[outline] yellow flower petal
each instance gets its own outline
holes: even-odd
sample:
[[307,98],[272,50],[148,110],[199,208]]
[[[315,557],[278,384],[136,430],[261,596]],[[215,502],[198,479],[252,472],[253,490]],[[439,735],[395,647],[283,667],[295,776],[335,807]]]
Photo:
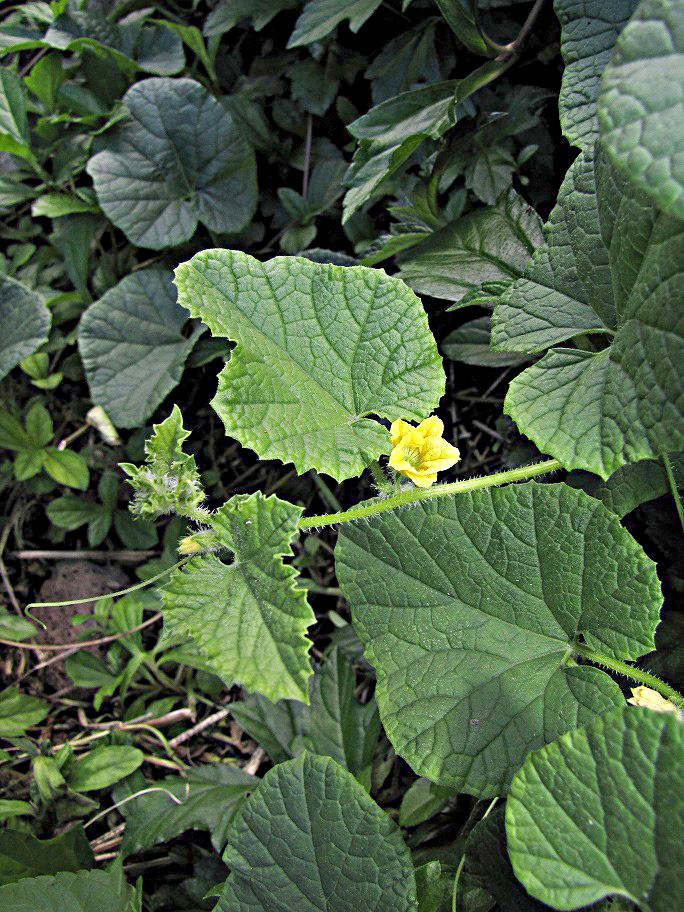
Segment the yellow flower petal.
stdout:
[[654,690],[642,685],[632,688],[632,697],[627,701],[632,705],[644,707],[656,712],[679,714],[678,708],[670,701],[666,699]]
[[444,424],[437,416],[432,416],[423,421],[416,427],[402,420],[393,421],[390,431],[392,449],[389,460],[389,466],[411,480],[419,487],[428,487],[437,480],[437,472],[446,470],[459,461],[460,454],[458,449],[443,439]]

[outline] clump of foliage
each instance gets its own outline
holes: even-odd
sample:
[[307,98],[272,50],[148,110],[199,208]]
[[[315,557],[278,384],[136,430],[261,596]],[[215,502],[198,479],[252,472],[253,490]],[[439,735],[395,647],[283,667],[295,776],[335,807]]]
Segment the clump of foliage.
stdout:
[[[5,246],[0,263],[0,438],[4,508],[0,569],[9,604],[0,614],[8,683],[0,695],[0,908],[121,912],[141,910],[459,912],[594,908],[667,912],[683,905],[684,631],[682,623],[684,276],[684,1],[519,2],[502,0],[229,0],[151,5],[54,0],[11,8],[0,25],[0,196]],[[138,580],[93,602],[103,589],[37,605],[34,595],[53,553],[131,563]],[[69,642],[44,644],[17,597],[36,612],[77,606]]]

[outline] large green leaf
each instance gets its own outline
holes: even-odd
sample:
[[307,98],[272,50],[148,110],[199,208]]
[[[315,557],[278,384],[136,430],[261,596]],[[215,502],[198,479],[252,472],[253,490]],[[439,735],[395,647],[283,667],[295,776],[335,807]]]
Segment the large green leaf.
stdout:
[[636,7],[638,0],[554,0],[554,8],[562,26],[561,39],[561,49],[565,66],[563,76],[559,101],[561,126],[564,134],[570,143],[583,149],[593,147],[598,134],[596,106],[602,72],[610,60],[615,41]]
[[378,673],[377,699],[383,724],[397,752],[421,775],[439,783],[482,796],[501,794],[528,752],[623,700],[618,686],[598,668],[576,665],[570,658],[573,644],[581,634],[590,647],[609,656],[632,660],[651,650],[662,596],[654,565],[612,514],[596,500],[565,485],[530,483],[434,500],[374,516],[361,526],[342,526],[336,552],[337,574],[368,658]]
[[85,311],[79,325],[79,346],[93,402],[103,407],[117,427],[139,427],[149,418],[163,399],[180,382],[185,361],[198,337],[198,330],[186,338],[181,332],[187,320],[187,313],[177,304],[172,272],[164,268],[152,267],[129,274]]
[[400,277],[416,292],[455,302],[461,300],[465,294],[487,281],[521,277],[529,259],[543,241],[541,221],[535,211],[525,203],[516,192],[512,190],[500,198],[496,205],[480,209],[435,232],[425,241],[400,258]]
[[316,620],[303,590],[296,586],[296,570],[281,559],[289,555],[302,509],[277,498],[255,494],[234,496],[208,519],[222,546],[234,553],[234,562],[228,566],[216,555],[197,557],[181,569],[176,570],[161,592],[165,627],[173,635],[191,636],[204,656],[229,686],[236,682],[275,701],[286,697],[308,702],[307,684],[311,673],[306,630]]
[[260,458],[293,462],[300,474],[312,468],[341,480],[359,474],[372,460],[388,450],[389,440],[386,428],[365,416],[422,420],[436,407],[444,390],[444,371],[420,301],[402,282],[375,269],[317,264],[305,259],[278,257],[264,264],[238,251],[208,250],[176,269],[179,303],[203,320],[215,336],[224,336],[239,343],[219,378],[218,392],[212,404],[225,424],[227,433],[257,452]]
[[38,839],[30,833],[7,829],[0,830],[0,884],[13,883],[24,878],[56,873],[62,871],[75,871],[93,866],[94,860],[91,848],[82,826],[78,825],[50,839]]
[[18,882],[0,887],[0,908],[5,912],[69,912],[134,912],[134,889],[126,881],[122,873],[97,870],[89,870],[76,873],[63,872],[55,875],[26,878]]
[[617,42],[612,60],[604,74],[598,106],[602,142],[614,162],[666,212],[684,220],[684,0],[643,0]]
[[340,0],[308,0],[296,23],[295,28],[288,42],[288,48],[309,44],[318,41],[326,36],[335,29],[338,24],[344,20],[349,20],[349,27],[355,33],[375,11],[380,5],[383,0],[347,0],[341,4]]
[[248,799],[232,829],[224,858],[232,871],[218,905],[221,912],[285,912],[296,908],[300,912],[357,912],[366,908],[379,912],[416,912],[416,888],[411,856],[394,821],[377,806],[352,776],[332,760],[305,752],[296,759],[279,765],[267,773],[257,791]]
[[154,249],[177,245],[193,236],[199,220],[212,231],[223,233],[240,231],[248,224],[256,206],[256,171],[253,151],[243,138],[229,113],[196,81],[183,78],[150,78],[135,84],[122,99],[131,114],[104,137],[102,149],[88,163],[87,170],[93,180],[100,206],[113,223],[123,230],[133,244]]
[[567,175],[547,228],[547,244],[537,251],[522,278],[499,298],[492,322],[492,345],[495,350],[534,353],[587,332],[611,340],[605,349],[557,348],[517,377],[510,386],[505,406],[520,428],[543,451],[556,456],[566,468],[584,468],[606,478],[620,466],[684,448],[684,397],[680,367],[684,359],[684,312],[679,304],[684,288],[684,224],[657,211],[645,195],[632,190],[631,183],[604,160],[595,163],[591,151],[581,154]]
[[671,912],[684,906],[684,725],[673,716],[625,706],[599,718],[529,756],[512,783],[505,815],[509,852],[514,871],[530,894],[557,909],[569,910],[595,902],[605,896],[620,895],[638,904],[644,912]]
[[47,339],[51,323],[51,314],[40,296],[13,279],[6,276],[0,276],[0,380],[24,359],[35,352]]
[[[121,850],[124,856],[138,852],[176,837],[189,830],[208,830],[211,834],[212,844],[217,852],[223,851],[232,822],[246,796],[255,789],[259,781],[239,768],[227,764],[213,763],[188,770],[183,776],[174,775],[152,783],[139,783],[142,789],[150,786],[166,790],[143,795],[130,802]],[[167,793],[176,797],[180,802],[173,800]]]

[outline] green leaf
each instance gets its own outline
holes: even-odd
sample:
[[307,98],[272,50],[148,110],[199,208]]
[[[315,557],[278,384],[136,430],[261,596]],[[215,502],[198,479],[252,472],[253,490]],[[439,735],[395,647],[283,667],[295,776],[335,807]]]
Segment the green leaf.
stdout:
[[188,316],[177,303],[172,273],[165,269],[152,267],[129,274],[85,311],[79,325],[79,346],[93,402],[103,407],[116,426],[126,428],[142,426],[170,391],[180,382],[185,361],[196,341],[201,329],[187,338],[181,333]]
[[24,359],[32,354],[47,341],[51,323],[51,315],[41,296],[29,290],[13,279],[6,276],[0,276],[0,381]]
[[286,47],[291,48],[316,42],[327,36],[344,20],[348,20],[350,30],[355,33],[377,9],[383,0],[348,0],[342,4],[337,0],[308,0],[296,23],[295,28]]
[[684,139],[684,3],[680,0],[643,0],[617,41],[612,59],[604,74],[598,104],[602,143],[614,163],[665,212],[684,220],[684,161],[681,153]]
[[596,108],[602,72],[610,60],[615,42],[637,5],[637,0],[554,0],[554,8],[561,24],[561,50],[565,64],[559,101],[560,117],[563,133],[570,143],[583,149],[592,148],[598,135],[598,125]]
[[306,722],[309,717],[308,709],[304,704],[296,700],[281,700],[274,703],[257,693],[248,695],[244,700],[231,704],[231,715],[240,727],[264,749],[275,765],[293,758],[295,754],[294,745],[296,739],[302,736]]
[[387,430],[369,417],[423,419],[437,406],[446,382],[440,359],[420,301],[401,282],[380,270],[317,264],[304,259],[278,257],[264,264],[238,251],[217,250],[201,252],[175,270],[180,303],[209,326],[213,334],[239,342],[219,378],[218,392],[212,404],[230,434],[263,458],[292,462],[301,474],[312,468],[341,480],[359,474],[372,460],[389,449]]
[[35,635],[36,633],[36,628],[28,619],[11,613],[5,609],[0,609],[0,638],[17,642],[21,642]]
[[0,133],[6,135],[19,146],[27,149],[30,145],[26,105],[26,91],[20,77],[10,69],[0,67]]
[[26,432],[31,443],[34,447],[38,448],[46,446],[52,438],[54,431],[52,419],[46,407],[40,402],[35,402],[28,410],[26,414],[25,421]]
[[141,468],[129,463],[121,463],[120,467],[130,478],[130,483],[135,492],[135,498],[130,508],[133,513],[144,518],[154,519],[160,515],[174,512],[182,516],[192,514],[205,497],[194,457],[183,452],[183,443],[190,433],[183,428],[181,411],[175,404],[172,413],[162,422],[153,426],[153,434],[145,443],[146,464]]
[[144,758],[142,751],[133,747],[121,745],[115,746],[100,746],[93,748],[70,767],[66,776],[69,787],[75,792],[86,792],[107,788],[129,775],[141,766]]
[[182,776],[168,777],[150,784],[164,789],[181,800],[181,804],[174,802],[167,794],[157,793],[142,796],[131,803],[121,848],[123,856],[138,852],[174,838],[189,830],[208,830],[211,834],[213,847],[218,852],[223,851],[231,825],[245,799],[258,785],[259,781],[242,770],[225,764],[213,763],[190,770]]
[[8,829],[0,830],[0,885],[16,882],[24,878],[57,873],[61,871],[76,871],[93,866],[94,860],[90,845],[82,827],[76,826],[51,839],[38,839],[29,833]]
[[39,452],[42,467],[48,475],[60,484],[85,491],[89,485],[89,470],[87,462],[81,454],[67,449],[61,451],[55,447],[47,447]]
[[479,209],[437,231],[403,257],[399,257],[401,278],[418,293],[455,302],[484,282],[521,277],[529,259],[543,242],[540,219],[534,210],[526,204],[518,194],[511,190],[493,206]]
[[365,705],[358,703],[354,695],[356,684],[355,672],[347,657],[341,649],[335,647],[330,651],[320,672],[314,677],[308,719],[307,731],[316,753],[331,757],[358,779],[368,771],[380,734],[380,722],[374,697]]
[[675,717],[640,708],[622,707],[565,736],[528,757],[512,784],[506,812],[506,827],[510,857],[515,873],[530,894],[557,909],[573,909],[612,895],[622,896],[651,912],[670,912],[684,905],[684,884],[680,875],[684,866],[684,781],[684,725]]
[[93,870],[75,873],[63,872],[56,875],[24,879],[16,883],[0,887],[0,907],[8,912],[54,912],[58,910],[68,912],[134,912],[134,890],[119,873]]
[[347,221],[360,207],[378,191],[380,185],[397,171],[426,139],[439,139],[456,121],[456,94],[460,85],[459,81],[454,80],[425,86],[405,92],[378,105],[346,127],[360,142],[344,181],[350,188],[345,197],[343,223]]
[[[19,816],[31,816],[33,813],[33,807],[28,801],[16,800],[0,799],[0,819],[4,822],[11,818]],[[3,759],[9,758],[8,754]]]
[[468,0],[435,0],[438,7],[444,18],[462,44],[475,53],[486,56],[490,53],[478,30],[470,8]]
[[158,539],[156,528],[151,521],[136,517],[127,512],[117,510],[113,516],[114,524],[117,534],[126,548],[133,549],[140,549],[151,548],[157,543]]
[[604,655],[632,660],[651,650],[662,599],[654,565],[610,511],[597,501],[565,485],[529,483],[433,500],[374,516],[361,526],[343,525],[335,554],[338,578],[369,661],[377,668],[378,680],[376,696],[384,726],[395,749],[418,774],[441,784],[484,797],[502,794],[528,752],[624,700],[618,686],[598,668],[577,665],[568,657],[578,636]]
[[[573,473],[565,480],[574,486],[579,487],[602,502],[608,509],[622,517],[629,513],[641,504],[670,493],[670,485],[663,463],[652,460],[647,460],[627,465],[617,470],[605,481],[587,473]],[[675,478],[680,481],[680,487],[684,487],[684,454],[672,454],[672,459]]]
[[[606,478],[623,465],[684,448],[684,407],[678,366],[684,358],[684,317],[677,303],[684,259],[684,227],[680,221],[658,213],[644,194],[632,195],[629,182],[600,158],[595,167],[592,154],[586,151],[577,159],[566,178],[547,228],[548,243],[533,256],[525,275],[500,297],[492,321],[492,348],[499,350],[533,353],[584,333],[602,333],[612,340],[606,349],[558,348],[513,379],[504,408],[542,451],[556,456],[566,468],[584,468]],[[572,418],[566,411],[572,401]]]
[[9,688],[0,695],[0,736],[5,738],[23,735],[27,729],[39,723],[48,715],[49,705],[44,701],[38,698],[20,693],[17,688]]
[[434,860],[415,868],[418,912],[446,912],[450,905],[453,879],[442,871],[440,861]]
[[487,367],[498,367],[521,364],[528,360],[525,356],[500,352],[490,351],[490,317],[484,316],[466,323],[450,333],[442,344],[442,349],[445,355],[451,360],[473,365]]
[[110,515],[110,511],[102,505],[71,495],[66,495],[53,499],[46,508],[46,512],[51,522],[59,528],[71,531],[76,529],[83,525],[91,522],[103,514]]
[[296,586],[296,569],[283,563],[283,557],[289,557],[302,509],[277,498],[256,494],[235,496],[207,518],[221,545],[234,553],[234,562],[229,566],[214,555],[199,557],[175,571],[162,590],[162,607],[165,627],[171,635],[190,636],[228,686],[239,683],[273,701],[290,697],[308,703],[307,683],[311,673],[306,630],[316,620],[303,590]]
[[227,32],[240,22],[244,20],[250,20],[254,29],[259,32],[279,11],[287,9],[293,9],[300,6],[300,0],[222,0],[209,15],[204,23],[203,32],[205,36],[209,37],[221,35]]
[[[532,899],[524,890],[514,875],[507,849],[504,813],[504,806],[499,806],[487,817],[476,824],[468,836],[465,847],[465,860],[458,888],[455,912],[467,912],[480,907],[478,901],[487,909],[495,904],[499,912],[542,912],[546,907]],[[485,906],[486,896],[491,904]]]
[[99,209],[95,204],[65,193],[47,193],[38,198],[32,207],[31,212],[34,217],[45,216],[51,218],[57,218],[78,213],[98,213]]
[[199,221],[212,231],[221,233],[240,232],[250,221],[257,202],[256,170],[253,151],[243,138],[229,113],[196,81],[183,78],[151,78],[135,84],[122,99],[131,114],[102,139],[104,148],[88,161],[87,170],[93,180],[99,204],[107,216],[135,245],[157,249],[177,245],[191,238]]
[[20,451],[26,449],[30,449],[33,445],[30,439],[21,424],[14,416],[4,409],[0,409],[0,447],[16,451]]
[[399,815],[399,822],[402,827],[409,827],[416,826],[432,818],[444,808],[448,800],[442,792],[429,780],[422,778],[417,778],[405,792],[401,801]]
[[394,821],[374,803],[355,779],[332,760],[305,752],[296,759],[279,765],[268,772],[255,793],[248,799],[232,829],[224,859],[232,871],[217,907],[222,912],[276,912],[295,908],[302,912],[341,912],[352,909],[372,909],[376,912],[416,912],[416,886],[410,854]]

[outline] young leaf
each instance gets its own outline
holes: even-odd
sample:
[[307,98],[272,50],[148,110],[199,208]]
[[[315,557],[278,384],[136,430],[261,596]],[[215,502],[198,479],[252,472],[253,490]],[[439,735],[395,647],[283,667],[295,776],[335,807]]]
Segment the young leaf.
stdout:
[[377,515],[362,525],[343,525],[335,554],[338,577],[369,660],[378,670],[377,698],[382,721],[395,749],[420,776],[483,797],[502,794],[528,752],[622,701],[620,688],[598,668],[577,665],[568,658],[579,635],[599,653],[631,660],[651,650],[662,598],[655,567],[615,517],[594,499],[565,485],[528,484],[461,494]]
[[76,826],[51,839],[38,839],[30,833],[8,829],[0,831],[0,885],[16,882],[24,878],[56,873],[62,871],[77,871],[84,868],[91,868],[94,863],[92,850],[82,827]]
[[0,887],[0,907],[8,912],[16,910],[30,910],[34,912],[53,912],[57,909],[82,912],[132,912],[135,892],[120,873],[97,870],[89,870],[76,873],[62,872],[55,875],[23,879],[18,882]]
[[40,295],[27,289],[20,283],[6,276],[0,276],[0,381],[23,360],[32,354],[47,341],[51,323],[51,314]]
[[177,245],[193,236],[199,220],[213,232],[238,232],[248,224],[256,206],[256,172],[253,152],[236,127],[230,114],[198,83],[191,79],[151,78],[135,84],[122,99],[131,114],[105,136],[102,150],[88,161],[87,170],[93,180],[99,204],[105,213],[135,245],[157,249]]
[[602,144],[615,164],[664,211],[680,219],[684,219],[684,165],[681,152],[684,141],[684,111],[681,103],[684,92],[684,4],[681,0],[642,0],[617,42],[612,59],[604,74],[598,105]]
[[226,337],[239,343],[219,378],[218,392],[212,404],[224,423],[228,434],[256,451],[260,458],[292,462],[301,474],[313,468],[340,480],[360,474],[371,461],[389,449],[387,429],[367,417],[422,419],[437,406],[446,382],[441,361],[420,302],[404,284],[379,270],[316,264],[304,259],[279,257],[264,264],[241,252],[209,249],[176,268],[179,303],[208,325],[214,335]]
[[93,401],[104,408],[116,426],[125,428],[141,426],[181,379],[185,362],[201,331],[195,331],[188,339],[181,333],[188,316],[177,303],[172,273],[168,270],[152,267],[129,274],[85,311],[79,325],[79,348]]
[[121,463],[120,467],[130,478],[130,483],[135,492],[135,498],[131,506],[131,512],[144,518],[154,519],[161,515],[173,512],[183,516],[193,513],[205,498],[194,457],[183,452],[183,443],[190,433],[183,428],[181,410],[175,404],[168,418],[153,427],[153,435],[145,442],[146,464],[141,468],[129,463]]
[[684,317],[678,304],[684,258],[684,224],[657,211],[646,196],[633,192],[628,180],[610,167],[609,163],[585,152],[576,160],[564,182],[548,226],[547,244],[538,250],[522,278],[500,297],[492,321],[492,347],[496,350],[535,353],[584,333],[604,333],[613,341],[601,350],[557,348],[515,378],[509,389],[505,409],[542,451],[555,455],[566,468],[584,468],[606,478],[620,466],[684,448],[684,406],[678,365],[684,360]]
[[307,685],[311,672],[306,631],[315,619],[304,590],[297,587],[295,568],[283,563],[283,557],[289,556],[302,510],[274,496],[266,499],[261,493],[235,496],[208,518],[220,544],[235,555],[230,566],[214,555],[197,557],[181,569],[176,570],[162,590],[162,606],[165,628],[173,635],[190,636],[228,686],[238,682],[274,701],[288,697],[308,702]]
[[7,68],[0,68],[0,150],[24,157],[30,156],[30,141],[26,105],[26,91],[20,77],[13,71]]
[[366,909],[376,912],[416,912],[416,886],[410,854],[394,821],[375,804],[356,780],[333,760],[305,752],[296,759],[279,765],[268,772],[255,793],[248,799],[232,829],[224,859],[232,871],[217,907],[222,912],[246,912],[260,908],[267,912],[296,908],[301,912],[343,912]]
[[592,148],[598,135],[598,125],[596,108],[602,72],[610,60],[615,42],[636,7],[638,0],[554,0],[554,8],[561,24],[561,50],[565,64],[559,101],[560,117],[563,133],[570,143],[583,149]]
[[80,454],[68,449],[60,450],[55,447],[46,447],[38,452],[42,467],[48,475],[60,484],[81,490],[86,490],[89,485],[89,469],[85,458]]
[[342,3],[337,0],[308,0],[301,14],[297,20],[294,31],[289,39],[287,47],[291,48],[312,43],[320,40],[330,34],[342,20],[349,20],[349,27],[352,32],[356,32],[376,10],[383,0],[352,0]]
[[684,883],[681,876],[684,865],[684,725],[675,717],[641,708],[621,707],[564,736],[539,751],[531,754],[513,780],[506,810],[506,827],[509,853],[515,873],[530,894],[557,909],[575,909],[611,895],[623,896],[649,912],[665,912],[684,907]]
[[182,776],[178,775],[162,779],[151,784],[164,789],[181,800],[179,805],[164,793],[150,793],[130,803],[121,850],[123,856],[138,852],[174,838],[189,830],[207,830],[211,833],[212,845],[217,852],[223,851],[230,827],[244,800],[256,787],[260,781],[238,768],[219,763],[212,763],[192,769]]
[[484,282],[521,277],[529,259],[543,242],[541,222],[536,212],[512,189],[500,199],[495,206],[480,209],[435,232],[425,241],[400,258],[400,278],[418,293],[455,302]]

